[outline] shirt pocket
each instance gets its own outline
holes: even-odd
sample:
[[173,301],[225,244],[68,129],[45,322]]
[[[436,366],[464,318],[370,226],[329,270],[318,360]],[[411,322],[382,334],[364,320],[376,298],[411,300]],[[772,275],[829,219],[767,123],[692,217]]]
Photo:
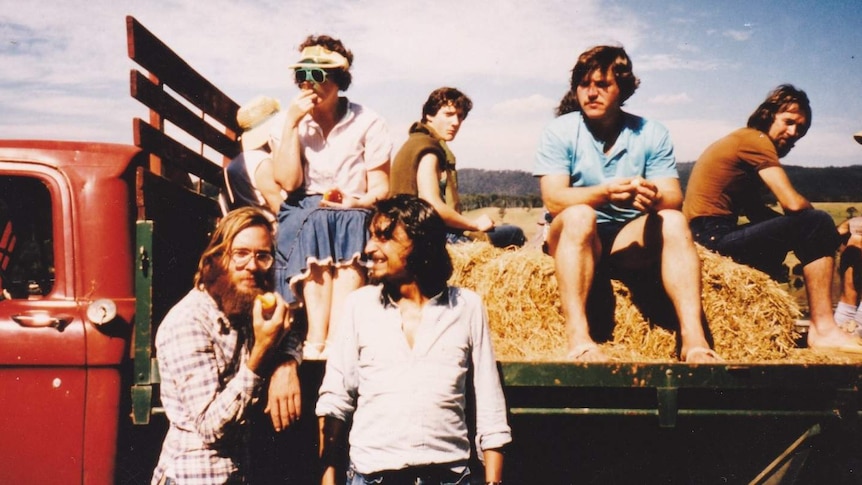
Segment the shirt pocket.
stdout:
[[466,346],[462,346],[450,344],[443,344],[430,349],[426,357],[429,362],[447,366],[466,367],[469,352]]

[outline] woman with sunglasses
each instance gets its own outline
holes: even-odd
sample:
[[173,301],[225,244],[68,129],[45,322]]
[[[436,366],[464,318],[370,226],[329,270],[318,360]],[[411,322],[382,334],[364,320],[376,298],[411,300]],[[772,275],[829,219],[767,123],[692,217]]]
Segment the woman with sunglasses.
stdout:
[[295,81],[300,91],[287,108],[280,140],[275,139],[273,169],[275,181],[289,194],[278,213],[278,247],[276,263],[277,287],[286,301],[304,303],[309,326],[304,353],[306,358],[324,358],[327,335],[332,333],[344,296],[364,284],[366,272],[360,260],[367,238],[367,221],[372,203],[388,194],[388,175],[392,143],[385,121],[375,113],[339,95],[339,91],[346,91],[352,80],[350,72],[353,56],[338,39],[323,35],[309,37],[300,45],[301,59],[292,66]]

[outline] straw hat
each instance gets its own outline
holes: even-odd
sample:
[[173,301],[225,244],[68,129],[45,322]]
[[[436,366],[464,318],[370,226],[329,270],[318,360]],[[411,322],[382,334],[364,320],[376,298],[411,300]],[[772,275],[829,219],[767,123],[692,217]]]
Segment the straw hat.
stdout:
[[242,132],[240,138],[243,150],[252,150],[260,147],[268,142],[273,128],[273,123],[277,118],[275,115],[280,111],[280,105],[277,99],[266,96],[258,96],[248,102],[240,107],[237,113],[237,122]]
[[858,132],[853,135],[855,140],[859,143],[862,144],[862,131],[861,131],[859,132]]

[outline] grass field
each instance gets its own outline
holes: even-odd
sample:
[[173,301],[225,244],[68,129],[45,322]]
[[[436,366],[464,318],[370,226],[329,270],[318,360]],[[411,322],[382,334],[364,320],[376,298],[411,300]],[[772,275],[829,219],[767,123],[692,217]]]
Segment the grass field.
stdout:
[[[540,208],[529,209],[517,208],[506,209],[502,211],[498,208],[484,208],[466,212],[465,216],[474,217],[480,214],[486,214],[496,221],[516,225],[523,229],[530,245],[538,247],[541,243],[542,228],[539,224],[544,213],[544,209]],[[862,202],[821,202],[812,204],[818,209],[823,210],[830,214],[837,225],[846,220],[852,211],[848,212],[848,208],[855,208],[862,216]],[[807,311],[807,303],[804,286],[799,275],[794,275],[792,270],[799,262],[791,252],[784,263],[791,269],[790,281],[786,285],[788,291],[796,299],[803,311]],[[836,274],[833,280],[833,303],[836,303],[839,295],[839,281]]]
[[498,223],[505,223],[515,225],[521,228],[526,236],[529,244],[538,242],[540,246],[541,240],[542,227],[538,224],[542,219],[545,210],[541,208],[526,209],[522,208],[510,208],[502,211],[498,208],[484,208],[465,212],[466,217],[476,217],[481,214],[486,214]]
[[837,224],[847,219],[849,214],[848,209],[855,209],[855,211],[850,210],[858,215],[862,215],[859,211],[862,211],[862,202],[821,202],[812,204],[817,208],[823,210],[830,214]]

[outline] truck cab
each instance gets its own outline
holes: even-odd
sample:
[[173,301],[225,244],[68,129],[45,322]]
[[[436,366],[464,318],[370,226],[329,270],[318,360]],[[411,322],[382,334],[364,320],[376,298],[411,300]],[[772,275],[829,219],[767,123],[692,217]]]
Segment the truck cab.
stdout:
[[120,364],[128,353],[134,308],[134,281],[130,264],[133,245],[129,223],[133,203],[127,178],[139,152],[135,147],[105,144],[28,141],[0,141],[0,366],[0,426],[7,438],[0,440],[0,456],[9,466],[0,467],[0,483],[107,483],[113,480],[120,392]]

